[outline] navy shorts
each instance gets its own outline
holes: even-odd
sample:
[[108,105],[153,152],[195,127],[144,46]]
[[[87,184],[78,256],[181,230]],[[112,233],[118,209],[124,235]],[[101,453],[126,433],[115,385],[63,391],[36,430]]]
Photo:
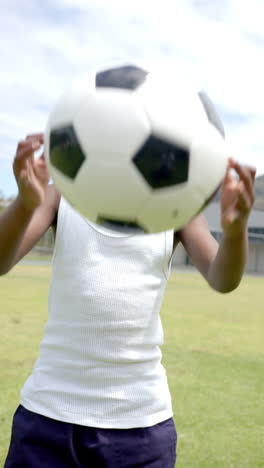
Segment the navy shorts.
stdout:
[[121,429],[107,429],[87,427],[67,423],[54,420],[27,410],[21,404],[14,415],[11,440],[9,450],[4,468],[145,468],[174,468],[176,461],[176,450],[177,436],[173,419],[169,419],[153,426],[145,428]]

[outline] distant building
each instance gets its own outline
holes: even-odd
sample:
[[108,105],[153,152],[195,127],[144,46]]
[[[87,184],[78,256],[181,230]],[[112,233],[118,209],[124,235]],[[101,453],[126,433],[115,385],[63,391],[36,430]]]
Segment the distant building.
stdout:
[[[249,254],[246,268],[246,272],[264,274],[264,211],[253,210],[249,218]],[[216,239],[219,241],[221,237],[222,231],[221,225],[220,204],[216,202],[211,204],[205,209],[204,214],[208,222],[210,230]],[[192,264],[186,253],[181,243],[176,249],[173,258],[173,266],[177,267]]]

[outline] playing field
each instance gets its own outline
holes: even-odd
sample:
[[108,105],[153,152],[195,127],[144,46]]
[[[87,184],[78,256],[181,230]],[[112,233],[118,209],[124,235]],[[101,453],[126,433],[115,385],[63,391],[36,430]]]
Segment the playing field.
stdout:
[[[264,278],[246,277],[238,290],[228,295],[221,295],[211,291],[199,275],[192,273],[172,273],[162,308],[162,318],[165,330],[165,341],[163,352],[171,389],[178,435],[178,459],[177,468],[264,468]],[[38,352],[39,343],[47,316],[47,296],[50,271],[50,266],[19,265],[8,275],[0,278],[0,465],[2,468],[9,441],[12,415],[19,401],[20,388],[31,369]]]

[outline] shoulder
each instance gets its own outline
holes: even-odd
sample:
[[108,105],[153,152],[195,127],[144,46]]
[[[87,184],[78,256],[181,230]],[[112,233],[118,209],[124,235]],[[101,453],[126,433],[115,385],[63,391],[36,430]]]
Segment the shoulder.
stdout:
[[174,248],[180,242],[185,243],[185,239],[189,237],[189,236],[196,235],[198,230],[199,232],[202,225],[202,228],[207,227],[206,221],[204,216],[203,215],[199,215],[194,218],[186,225],[182,228],[180,230],[174,231]]
[[203,214],[199,214],[194,218],[185,226],[180,230],[174,232],[174,245],[176,246],[178,242],[182,243],[186,250],[191,250],[203,248],[206,244],[212,238],[210,231],[206,218]]
[[203,214],[199,214],[194,218],[185,226],[182,229],[175,233],[180,241],[184,241],[185,238],[191,236],[195,236],[196,237],[201,235],[205,235],[209,233],[209,228],[208,223],[204,215]]

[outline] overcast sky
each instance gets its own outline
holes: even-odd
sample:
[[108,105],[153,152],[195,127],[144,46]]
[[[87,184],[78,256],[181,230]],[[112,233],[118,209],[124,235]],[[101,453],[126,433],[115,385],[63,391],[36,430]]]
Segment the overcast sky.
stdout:
[[16,195],[16,186],[12,172],[12,162],[18,141],[29,133],[44,130],[49,112],[60,94],[81,74],[95,68],[101,68],[111,62],[138,61],[172,65],[178,73],[187,75],[200,87],[206,90],[214,102],[225,125],[227,137],[235,157],[241,161],[255,165],[259,174],[264,174],[264,115],[263,108],[264,94],[263,90],[264,76],[263,58],[264,50],[264,35],[263,28],[264,4],[262,0],[139,0],[1,0],[0,11],[0,55],[1,59],[0,88],[0,140],[1,144],[0,159],[0,190],[7,196]]

